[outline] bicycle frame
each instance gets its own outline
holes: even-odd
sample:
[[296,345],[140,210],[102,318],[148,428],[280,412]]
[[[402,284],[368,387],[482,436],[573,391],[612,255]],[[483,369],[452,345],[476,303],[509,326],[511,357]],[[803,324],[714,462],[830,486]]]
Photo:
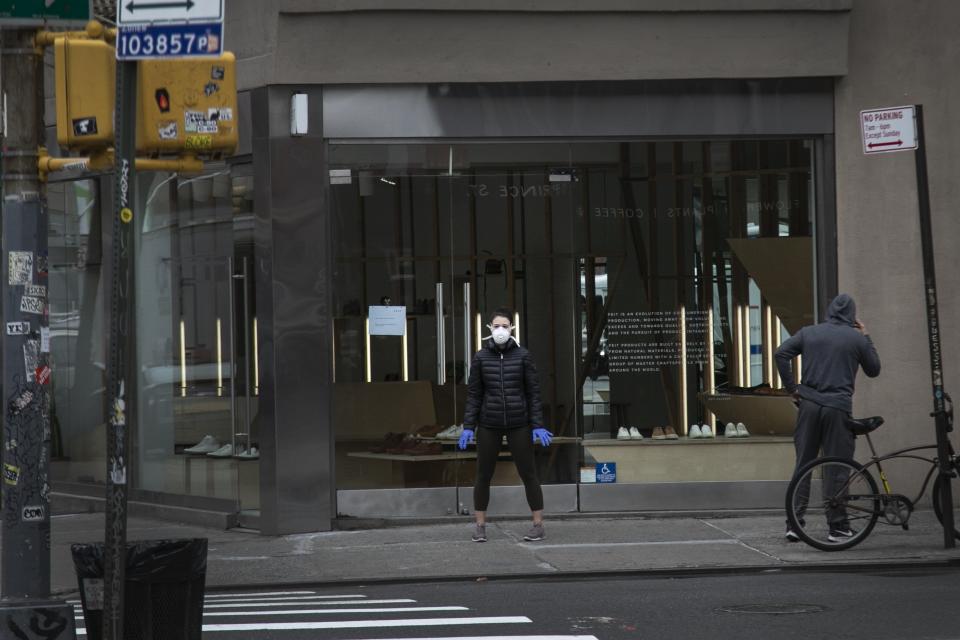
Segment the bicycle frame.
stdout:
[[[865,434],[871,453],[870,461],[862,466],[866,469],[875,465],[882,484],[884,493],[888,495],[892,494],[891,488],[881,464],[882,462],[893,459],[913,459],[929,463],[931,469],[927,472],[919,492],[911,503],[916,504],[923,496],[931,479],[938,468],[938,460],[937,456],[927,457],[913,453],[926,450],[937,450],[937,444],[910,447],[891,452],[882,456],[878,456],[869,434]],[[951,460],[955,460],[956,456],[953,449],[952,444],[948,443],[948,449]]]

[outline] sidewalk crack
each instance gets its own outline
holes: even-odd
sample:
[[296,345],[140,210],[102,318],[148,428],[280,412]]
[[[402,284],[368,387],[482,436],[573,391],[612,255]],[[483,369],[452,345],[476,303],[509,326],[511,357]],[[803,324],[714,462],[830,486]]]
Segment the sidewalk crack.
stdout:
[[778,556],[774,555],[747,543],[731,532],[724,529],[724,528],[702,519],[698,519],[698,521],[728,536],[742,546],[748,549],[775,561],[783,563],[784,559]]
[[493,525],[506,537],[510,539],[513,543],[519,547],[530,550],[533,557],[537,562],[537,566],[545,571],[554,572],[560,572],[559,568],[548,561],[540,555],[535,546],[524,542],[521,536],[507,529],[502,528],[497,524]]

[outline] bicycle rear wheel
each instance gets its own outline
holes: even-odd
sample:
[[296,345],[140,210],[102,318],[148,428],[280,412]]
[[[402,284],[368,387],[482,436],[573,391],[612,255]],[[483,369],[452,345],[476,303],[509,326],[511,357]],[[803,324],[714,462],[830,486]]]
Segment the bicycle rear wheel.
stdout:
[[[933,506],[938,522],[943,523],[943,515],[941,505],[941,494],[944,477],[938,474],[934,481],[932,489],[932,494]],[[955,538],[960,539],[960,531],[957,530],[957,518],[960,517],[960,486],[956,485],[952,485],[952,491],[954,511],[954,534]],[[960,467],[954,465],[954,471],[960,474]]]
[[868,470],[855,461],[838,457],[824,457],[812,461],[800,469],[788,486],[786,498],[786,509],[788,521],[792,531],[802,540],[811,546],[824,551],[837,551],[851,548],[865,539],[874,527],[881,512],[881,501],[876,482]]

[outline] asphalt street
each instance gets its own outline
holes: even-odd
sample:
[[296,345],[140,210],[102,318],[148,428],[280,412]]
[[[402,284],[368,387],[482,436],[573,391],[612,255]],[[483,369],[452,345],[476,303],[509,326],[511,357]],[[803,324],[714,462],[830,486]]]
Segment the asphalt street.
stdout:
[[[855,572],[785,572],[775,569],[759,573],[704,576],[590,579],[497,580],[244,591],[211,590],[206,596],[203,638],[222,640],[325,640],[330,639],[381,640],[398,638],[500,640],[635,640],[640,638],[699,640],[774,638],[778,640],[900,639],[960,640],[959,569],[907,569],[895,570],[863,570]],[[83,619],[78,608],[77,627],[83,629]]]

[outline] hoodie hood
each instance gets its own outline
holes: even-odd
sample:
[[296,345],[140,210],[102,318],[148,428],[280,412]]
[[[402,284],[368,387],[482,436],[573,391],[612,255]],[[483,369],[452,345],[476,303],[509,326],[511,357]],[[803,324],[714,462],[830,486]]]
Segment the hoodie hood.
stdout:
[[827,314],[828,316],[828,321],[832,323],[853,326],[856,320],[856,304],[852,297],[846,294],[840,294],[830,303]]

